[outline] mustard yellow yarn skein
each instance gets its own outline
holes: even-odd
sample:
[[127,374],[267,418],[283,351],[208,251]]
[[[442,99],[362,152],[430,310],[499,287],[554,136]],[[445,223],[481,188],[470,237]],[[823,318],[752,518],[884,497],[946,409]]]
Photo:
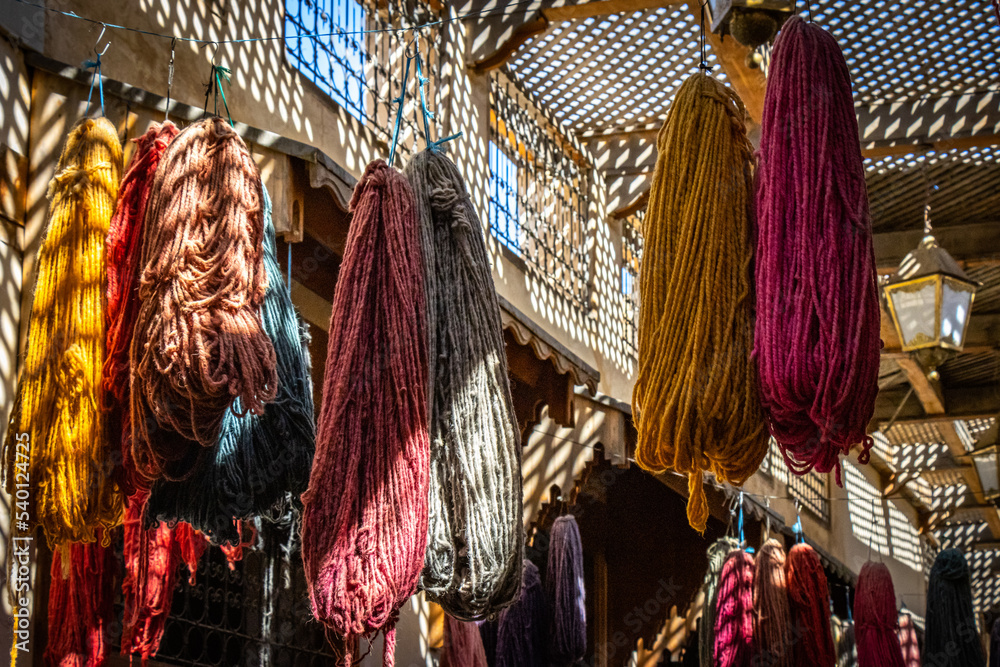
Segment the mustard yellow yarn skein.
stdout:
[[13,495],[18,478],[16,437],[23,432],[30,436],[30,483],[33,525],[40,525],[52,549],[71,541],[94,541],[94,528],[115,526],[121,522],[123,505],[117,485],[112,479],[113,459],[99,394],[105,342],[105,239],[117,196],[122,168],[122,147],[114,126],[106,118],[81,120],[71,129],[49,189],[49,224],[38,254],[37,273],[27,346],[19,380],[17,400],[5,443],[6,487]]
[[759,399],[756,369],[751,359],[754,332],[751,260],[753,245],[752,147],[746,136],[744,106],[733,91],[710,76],[698,72],[687,79],[678,91],[656,140],[658,153],[647,211],[643,221],[644,253],[640,270],[640,300],[638,370],[632,401],[638,439],[635,459],[642,468],[655,472],[671,470],[689,474],[688,520],[697,531],[704,532],[709,512],[702,484],[702,471],[713,471],[719,478],[739,485],[757,470],[767,450],[768,435]]

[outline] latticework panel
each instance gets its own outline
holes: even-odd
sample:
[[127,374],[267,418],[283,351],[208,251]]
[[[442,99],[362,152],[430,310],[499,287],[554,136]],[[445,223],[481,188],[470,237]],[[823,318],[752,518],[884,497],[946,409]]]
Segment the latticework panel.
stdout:
[[920,0],[857,2],[827,0],[811,3],[814,20],[832,32],[844,51],[851,73],[856,99],[861,102],[883,101],[894,102],[923,97],[955,96],[997,87],[996,47],[1000,40],[1000,27],[990,12],[989,4],[983,1],[953,0],[931,3]]
[[643,243],[641,224],[644,214],[644,210],[624,220],[622,227],[622,259],[620,285],[622,304],[622,333],[623,347],[634,356],[638,354],[638,324],[640,297],[639,292],[639,268],[641,263]]
[[[699,42],[700,24],[685,5],[561,22],[543,36],[531,42],[515,54],[509,68],[558,120],[579,130],[660,124],[676,91],[686,77],[697,71],[700,59]],[[718,65],[710,49],[706,60],[712,66]],[[719,78],[725,78],[717,66],[713,69]]]
[[936,228],[997,219],[1000,206],[1000,147],[990,147],[959,149],[866,159],[865,164],[873,228],[877,231],[890,231],[923,228],[924,204],[929,201],[931,208],[931,223]]

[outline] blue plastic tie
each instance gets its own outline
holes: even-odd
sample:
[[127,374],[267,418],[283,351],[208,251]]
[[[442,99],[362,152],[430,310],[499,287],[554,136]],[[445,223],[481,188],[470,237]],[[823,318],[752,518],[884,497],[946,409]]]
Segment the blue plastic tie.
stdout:
[[101,54],[97,53],[96,61],[88,60],[81,65],[85,69],[94,69],[94,72],[88,96],[86,115],[90,113],[92,94],[96,83],[98,87],[101,110],[101,115],[105,116],[105,110],[103,90],[103,79],[101,73]]
[[388,162],[390,166],[393,164],[401,123],[403,107],[408,79],[410,62],[413,58],[407,55],[404,70],[404,74],[402,82],[400,95],[392,101],[398,104],[398,106],[392,138]]

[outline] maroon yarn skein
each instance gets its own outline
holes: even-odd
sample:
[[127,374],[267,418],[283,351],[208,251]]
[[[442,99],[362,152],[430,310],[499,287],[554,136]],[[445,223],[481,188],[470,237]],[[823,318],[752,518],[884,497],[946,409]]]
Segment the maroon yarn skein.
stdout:
[[720,576],[715,620],[714,667],[752,667],[754,654],[753,645],[754,617],[753,583],[754,565],[753,557],[743,550],[736,550],[727,557]]
[[898,613],[896,607],[896,598],[891,574],[884,563],[866,562],[860,572],[855,596],[854,615],[858,661],[858,667],[905,667],[898,632]]
[[770,428],[792,473],[835,471],[840,484],[839,456],[861,442],[860,462],[866,463],[872,440],[865,429],[874,413],[880,355],[880,311],[868,200],[849,70],[836,40],[827,31],[796,16],[787,21],[775,42],[766,91],[757,176],[758,241],[755,260],[757,310],[755,345],[762,399]]
[[[392,667],[398,609],[416,590],[427,542],[429,455],[425,299],[421,248],[413,193],[406,179],[380,159],[370,164],[355,189],[351,204],[353,216],[334,296],[315,457],[307,491],[303,494],[302,555],[314,616],[348,642],[385,630],[384,666]],[[353,664],[348,650],[344,665]]]

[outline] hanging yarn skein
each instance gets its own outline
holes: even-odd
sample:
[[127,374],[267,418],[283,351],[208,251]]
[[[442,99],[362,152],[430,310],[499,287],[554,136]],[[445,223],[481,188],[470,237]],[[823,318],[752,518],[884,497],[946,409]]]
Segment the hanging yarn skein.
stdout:
[[[905,667],[921,667],[921,662],[919,642],[915,625],[909,613],[901,613],[899,617],[899,628],[898,635]],[[996,665],[990,665],[990,667],[1000,667],[1000,662]],[[1000,655],[997,660],[1000,661]]]
[[176,482],[161,480],[153,485],[147,509],[147,525],[158,519],[172,524],[178,520],[186,521],[217,543],[237,544],[239,540],[235,521],[259,516],[278,516],[291,495],[297,498],[307,487],[315,445],[311,375],[307,332],[299,319],[283,281],[277,259],[276,238],[271,216],[271,201],[263,189],[264,217],[264,256],[268,285],[260,313],[263,329],[272,343],[277,362],[278,394],[262,415],[250,414],[239,416],[239,398],[236,403],[236,412],[225,413],[218,443],[210,455],[187,479]]
[[924,647],[922,656],[923,664],[935,667],[967,667],[984,665],[986,660],[977,630],[972,598],[970,570],[964,554],[958,548],[944,549],[937,555],[929,576],[926,609],[926,625]]
[[466,622],[447,615],[445,619],[443,650],[440,657],[439,667],[487,667],[487,660],[479,629],[475,622]]
[[786,559],[786,578],[792,619],[798,639],[794,644],[794,664],[812,667],[835,667],[836,658],[831,629],[828,586],[826,577],[816,552],[806,544],[796,544],[789,552]]
[[739,544],[736,539],[726,536],[715,541],[707,550],[708,566],[702,586],[704,597],[704,606],[699,626],[699,662],[702,667],[714,667],[715,624],[716,620],[718,591],[721,572],[729,554],[739,548]]
[[420,587],[449,614],[464,620],[479,620],[497,613],[515,599],[520,586],[523,545],[520,434],[513,408],[498,302],[482,230],[482,225],[457,168],[438,148],[432,148],[415,155],[404,171],[413,188],[420,224],[427,302],[428,343],[431,453],[428,546]]
[[547,569],[545,586],[551,619],[549,630],[549,661],[555,667],[572,665],[585,656],[587,637],[584,580],[584,565],[582,545],[577,522],[572,515],[556,517],[550,532]]
[[904,663],[898,633],[898,615],[896,607],[896,598],[891,574],[884,563],[867,562],[862,567],[859,575],[854,606],[854,614],[858,661],[858,667],[904,667]]
[[733,91],[712,77],[700,72],[689,77],[678,91],[657,138],[658,156],[643,226],[644,254],[639,276],[641,300],[639,326],[638,368],[632,403],[638,435],[635,460],[642,468],[655,472],[673,470],[688,474],[689,497],[687,513],[690,526],[703,533],[709,514],[702,483],[702,472],[707,469],[723,480],[739,486],[757,470],[767,450],[768,437],[758,395],[756,370],[750,358],[753,345],[753,303],[751,278],[753,201],[751,168],[753,148],[746,136],[746,109]]
[[[105,342],[104,320],[105,240],[117,197],[122,167],[122,151],[116,129],[106,118],[80,120],[70,132],[48,191],[50,203],[49,224],[37,256],[37,274],[27,347],[5,445],[5,486],[13,496],[18,471],[31,479],[31,514],[42,528],[51,548],[69,542],[91,542],[97,527],[111,528],[121,522],[123,505],[113,469],[113,461],[100,394]],[[30,468],[26,471],[17,467],[18,457],[23,461],[30,448]]]
[[989,667],[1000,667],[1000,618],[997,618],[993,624],[991,634],[989,654]]
[[[65,549],[57,549],[53,554],[50,578],[48,609],[48,640],[44,654],[44,664],[65,667],[101,667],[105,665],[110,649],[110,633],[114,615],[115,570],[116,564],[113,548],[97,542],[68,544]],[[12,651],[12,667],[14,663],[15,651]]]
[[714,667],[751,667],[753,660],[753,590],[754,558],[741,549],[729,553],[721,572],[718,589],[715,624]]
[[277,385],[275,353],[258,314],[267,286],[263,246],[263,195],[259,171],[241,137],[221,118],[207,118],[182,130],[168,147],[155,174],[146,212],[139,294],[140,304],[131,349],[132,454],[138,473],[151,480],[163,477],[176,480],[187,476],[217,439],[226,413],[235,409],[234,400],[239,398],[241,409],[257,415],[276,397]]
[[146,482],[136,475],[131,456],[130,369],[130,349],[135,322],[139,311],[138,287],[141,264],[141,248],[147,203],[155,173],[165,149],[180,131],[173,123],[167,121],[162,124],[152,122],[144,134],[134,140],[135,149],[122,180],[117,203],[108,229],[106,245],[107,273],[106,352],[102,375],[105,409],[108,414],[109,434],[120,433],[121,467],[120,482],[124,496],[130,496]]
[[795,15],[784,24],[773,48],[763,115],[756,193],[758,234],[756,258],[757,309],[755,351],[760,377],[761,396],[770,428],[792,473],[802,474],[814,468],[822,473],[835,469],[840,484],[839,456],[861,442],[860,462],[865,463],[873,442],[866,429],[874,412],[880,356],[880,318],[871,227],[857,123],[848,67],[833,35]]
[[[385,629],[384,665],[392,667],[398,609],[415,591],[424,560],[427,539],[429,458],[425,300],[418,225],[412,192],[405,178],[380,159],[369,164],[350,201],[353,216],[334,295],[315,457],[307,491],[303,494],[302,547],[305,574],[315,617],[347,641]],[[352,664],[347,650],[344,665]]]
[[526,559],[523,564],[521,589],[518,600],[500,613],[497,630],[496,657],[496,667],[548,667],[547,653],[548,633],[547,621],[548,613],[539,570],[532,562]]
[[755,566],[753,582],[754,659],[757,664],[772,667],[793,667],[792,657],[793,643],[792,625],[785,572],[785,550],[777,540],[769,539],[761,548],[755,559]]
[[143,528],[142,518],[148,491],[140,491],[129,500],[124,527],[124,574],[122,584],[122,596],[124,603],[122,623],[121,655],[139,654],[144,666],[148,660],[157,653],[172,606],[174,588],[180,563],[184,563],[190,572],[189,581],[193,586],[198,561],[208,546],[208,541],[188,524],[182,522],[173,527],[163,522],[148,530]]

